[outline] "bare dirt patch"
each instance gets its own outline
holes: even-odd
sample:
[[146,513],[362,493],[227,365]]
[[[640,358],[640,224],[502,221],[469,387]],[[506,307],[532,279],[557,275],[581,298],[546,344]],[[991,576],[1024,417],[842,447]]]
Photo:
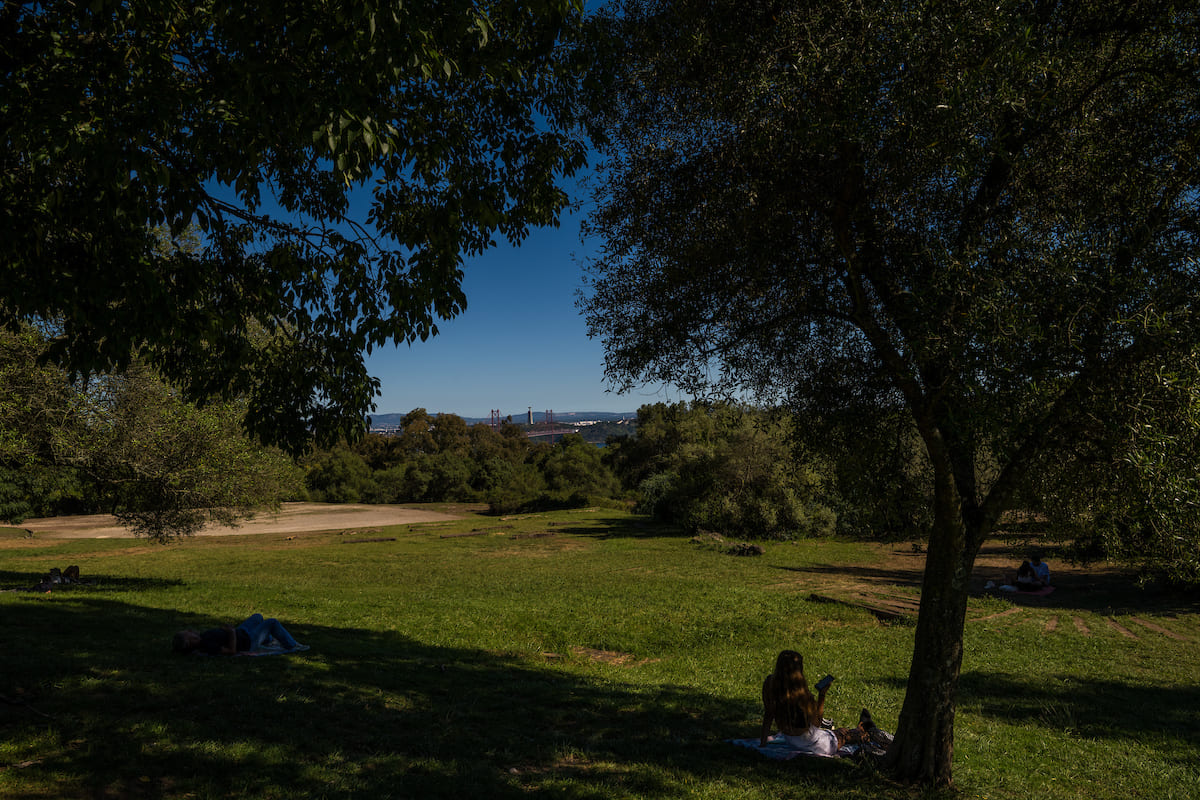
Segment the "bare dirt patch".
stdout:
[[[379,529],[388,526],[453,521],[462,517],[452,514],[394,505],[327,504],[311,503],[284,503],[278,513],[264,513],[233,528],[217,525],[208,525],[196,535],[207,536],[300,533],[330,530]],[[19,525],[40,538],[53,539],[96,538],[135,538],[110,515],[80,516],[28,519]]]
[[[572,646],[569,651],[576,657],[596,663],[601,663],[619,666],[640,666],[651,663],[656,663],[661,659],[635,659],[631,654],[615,651],[579,646]],[[548,660],[558,660],[563,658],[562,654],[550,652],[546,652],[541,655]]]
[[629,664],[633,659],[630,654],[607,650],[577,646],[571,647],[571,652],[577,656],[591,661],[622,666]]

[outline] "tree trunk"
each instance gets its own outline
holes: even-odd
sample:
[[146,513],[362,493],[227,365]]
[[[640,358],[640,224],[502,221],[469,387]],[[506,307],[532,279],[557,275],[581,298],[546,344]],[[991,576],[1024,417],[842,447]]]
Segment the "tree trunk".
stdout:
[[904,782],[944,786],[951,784],[956,690],[962,661],[964,625],[968,593],[968,581],[977,548],[969,546],[967,533],[949,476],[935,480],[935,520],[927,554],[913,654],[906,694],[898,722],[895,739],[887,755],[886,766],[896,779]]

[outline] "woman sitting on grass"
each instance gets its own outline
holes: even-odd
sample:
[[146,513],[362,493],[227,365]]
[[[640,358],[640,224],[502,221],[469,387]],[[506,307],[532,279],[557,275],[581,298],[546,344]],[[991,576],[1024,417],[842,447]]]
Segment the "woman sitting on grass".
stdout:
[[183,630],[174,635],[172,644],[175,651],[182,654],[197,652],[213,655],[231,655],[258,649],[269,639],[275,639],[285,650],[308,649],[296,641],[276,618],[263,618],[262,614],[256,613],[234,628],[227,625],[201,632]]
[[885,749],[891,737],[875,726],[867,709],[862,710],[858,727],[851,728],[826,729],[822,727],[824,701],[832,676],[818,683],[818,696],[814,699],[803,672],[803,658],[797,651],[785,650],[778,655],[774,672],[766,677],[762,689],[764,713],[759,746],[766,747],[773,722],[777,724],[789,745],[805,753],[822,756],[834,756],[842,746],[870,742]]

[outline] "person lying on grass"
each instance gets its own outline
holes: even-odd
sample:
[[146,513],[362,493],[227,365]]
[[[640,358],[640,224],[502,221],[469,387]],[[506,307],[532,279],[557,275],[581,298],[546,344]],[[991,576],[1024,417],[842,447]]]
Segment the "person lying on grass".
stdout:
[[269,639],[275,639],[286,651],[302,647],[276,618],[264,618],[260,613],[255,613],[235,628],[227,625],[201,632],[187,629],[180,631],[173,637],[172,646],[177,653],[185,654],[199,652],[210,655],[234,655],[238,653],[257,650]]
[[875,725],[868,710],[862,709],[858,726],[851,728],[826,729],[822,727],[825,696],[833,678],[828,676],[817,684],[818,695],[815,699],[809,689],[803,670],[803,657],[796,651],[784,650],[777,657],[774,672],[765,678],[762,689],[764,712],[759,745],[765,748],[774,721],[790,746],[805,753],[822,756],[834,756],[843,745],[872,743],[885,750],[891,737]]

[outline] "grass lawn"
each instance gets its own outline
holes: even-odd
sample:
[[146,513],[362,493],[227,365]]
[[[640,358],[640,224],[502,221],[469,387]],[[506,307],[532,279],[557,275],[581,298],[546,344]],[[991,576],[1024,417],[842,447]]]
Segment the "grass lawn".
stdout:
[[[810,678],[838,675],[825,709],[838,723],[852,724],[866,705],[884,728],[893,729],[904,694],[913,628],[851,606],[812,601],[813,593],[870,585],[916,597],[912,581],[921,559],[910,547],[825,540],[769,545],[760,557],[733,557],[614,510],[590,510],[501,519],[472,514],[458,522],[351,532],[203,537],[164,547],[126,539],[50,540],[0,528],[0,588],[31,586],[48,568],[78,565],[87,584],[46,593],[0,592],[0,798],[572,798],[908,798],[919,796],[854,762],[810,759],[773,762],[723,741],[757,734],[760,682],[783,647],[802,651]],[[1200,792],[1200,608],[1192,597],[1132,592],[1114,572],[1105,583],[1085,579],[1036,602],[981,596],[971,601],[956,729],[956,794],[968,798],[1194,799]],[[279,618],[311,651],[267,658],[179,657],[168,649],[173,631],[239,621],[255,610]],[[988,552],[1012,562],[1017,554],[998,541]]]

